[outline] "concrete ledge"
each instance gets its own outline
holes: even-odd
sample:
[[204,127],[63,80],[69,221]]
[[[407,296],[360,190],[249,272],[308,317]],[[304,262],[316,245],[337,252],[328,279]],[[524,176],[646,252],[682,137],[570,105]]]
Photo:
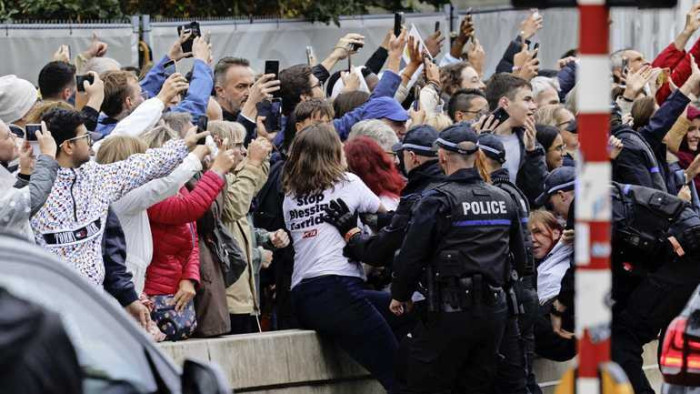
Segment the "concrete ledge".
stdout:
[[[334,345],[322,340],[314,331],[289,330],[257,334],[227,336],[213,339],[193,339],[181,342],[168,342],[159,345],[163,351],[172,357],[176,364],[181,365],[185,358],[190,358],[218,363],[228,378],[230,385],[239,393],[274,394],[349,394],[353,393],[374,394],[385,393],[380,385],[370,377],[365,370]],[[574,365],[574,361],[560,363],[540,359],[535,362],[535,373],[544,393],[552,393],[562,374]],[[658,390],[661,384],[661,377],[656,366],[656,341],[645,348],[644,357],[645,369],[653,387]]]

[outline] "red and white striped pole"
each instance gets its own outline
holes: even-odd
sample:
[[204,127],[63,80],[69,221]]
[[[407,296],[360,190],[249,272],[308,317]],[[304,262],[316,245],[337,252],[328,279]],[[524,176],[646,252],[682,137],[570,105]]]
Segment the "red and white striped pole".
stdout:
[[611,178],[611,170],[607,150],[610,111],[611,71],[609,60],[609,40],[608,9],[604,0],[578,0],[580,17],[579,40],[580,63],[577,85],[578,119],[581,156],[577,162],[576,209],[576,300],[576,334],[579,339],[579,357],[576,394],[599,393],[601,388],[598,373],[599,366],[610,359],[610,341],[611,313],[609,300],[612,280],[610,266],[611,242],[611,202],[609,186]]

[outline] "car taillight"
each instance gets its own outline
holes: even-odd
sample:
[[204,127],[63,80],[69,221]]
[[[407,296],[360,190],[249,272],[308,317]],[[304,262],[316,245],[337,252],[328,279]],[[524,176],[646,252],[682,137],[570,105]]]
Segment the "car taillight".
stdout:
[[663,343],[660,364],[662,373],[666,381],[670,383],[688,385],[700,385],[700,339],[689,337],[686,333],[686,329],[688,322],[687,317],[679,316],[671,322],[666,332]]

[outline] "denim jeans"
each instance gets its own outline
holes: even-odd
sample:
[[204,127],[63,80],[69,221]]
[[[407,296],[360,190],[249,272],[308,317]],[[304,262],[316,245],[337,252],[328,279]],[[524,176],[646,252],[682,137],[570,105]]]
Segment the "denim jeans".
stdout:
[[391,391],[394,383],[393,371],[398,344],[389,325],[379,310],[382,306],[374,304],[379,303],[388,307],[390,295],[381,296],[375,291],[363,290],[363,280],[357,278],[331,275],[304,280],[292,290],[292,300],[297,317],[303,328],[315,330],[322,336],[334,341],[356,361],[368,370],[382,385],[387,391]]

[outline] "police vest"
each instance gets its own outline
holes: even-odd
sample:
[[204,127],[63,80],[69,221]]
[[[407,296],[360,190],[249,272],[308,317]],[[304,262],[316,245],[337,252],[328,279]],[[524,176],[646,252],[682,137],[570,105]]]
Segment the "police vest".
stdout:
[[[666,192],[667,190],[666,180],[664,178],[665,174],[662,174],[663,169],[660,165],[652,149],[646,140],[633,130],[628,128],[622,128],[614,131],[613,134],[616,137],[621,139],[625,138],[626,144],[630,147],[629,145],[633,145],[640,149],[641,149],[649,164],[647,170],[651,177],[654,188]],[[613,166],[615,167],[618,161],[613,161]]]
[[434,258],[433,265],[437,282],[450,283],[466,277],[480,274],[486,283],[495,286],[503,286],[505,276],[509,273],[510,231],[513,219],[517,220],[517,209],[510,196],[505,192],[494,186],[479,181],[472,183],[449,182],[438,186],[431,192],[443,195],[448,203],[447,221],[443,221],[445,228],[441,228],[441,240]]
[[618,263],[628,263],[648,271],[653,271],[676,257],[689,257],[694,260],[700,253],[700,218],[689,205],[675,196],[650,188],[634,185],[625,185],[613,182],[612,186],[613,216],[613,246],[615,251],[613,262]]
[[520,267],[516,264],[514,268],[518,271],[518,275],[521,277],[528,275],[533,275],[535,271],[532,240],[530,231],[528,227],[529,216],[530,208],[527,199],[517,187],[509,181],[501,179],[494,179],[493,184],[508,193],[515,203],[520,220],[521,230],[526,251],[526,259],[524,266]]

